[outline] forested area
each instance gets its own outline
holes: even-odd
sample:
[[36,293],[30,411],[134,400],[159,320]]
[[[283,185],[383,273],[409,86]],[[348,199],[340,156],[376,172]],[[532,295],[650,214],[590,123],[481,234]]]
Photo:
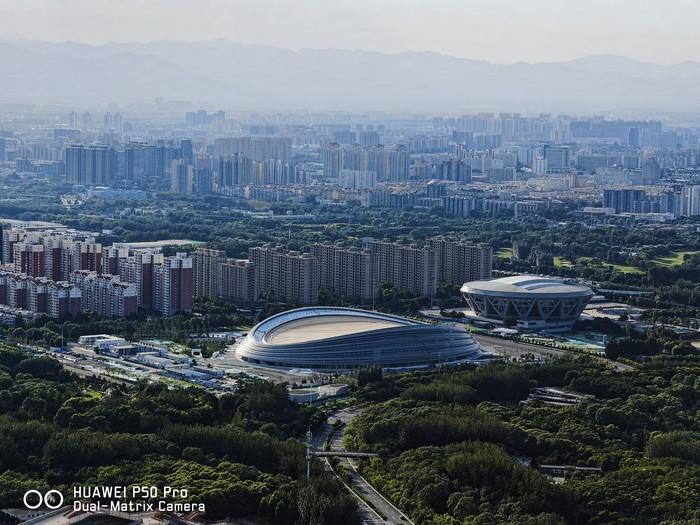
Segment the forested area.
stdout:
[[59,347],[63,343],[70,341],[77,341],[80,336],[92,334],[109,334],[124,338],[128,341],[154,338],[168,340],[185,345],[191,348],[200,348],[205,358],[227,345],[225,341],[212,339],[207,341],[205,335],[212,330],[233,330],[254,324],[254,318],[241,315],[233,304],[220,298],[211,299],[195,298],[193,308],[193,315],[183,314],[167,317],[140,311],[138,316],[131,318],[101,318],[88,311],[82,312],[78,318],[70,321],[62,321],[42,314],[31,320],[26,320],[19,315],[16,319],[13,327],[0,322],[0,337],[4,337],[8,342]]
[[[656,357],[630,372],[616,372],[589,358],[564,358],[542,365],[503,364],[389,376],[368,384],[357,394],[369,400],[385,400],[370,407],[346,429],[346,446],[355,450],[379,452],[380,456],[362,464],[363,473],[418,524],[585,524],[688,523],[694,516],[700,491],[700,358]],[[555,386],[593,395],[576,405],[558,406],[534,400],[521,404],[533,386]],[[536,469],[540,465],[567,465],[602,468],[602,474],[571,473],[563,485],[554,484]],[[531,460],[530,466],[523,465],[522,458]]]
[[54,359],[29,357],[17,351],[0,349],[0,508],[20,506],[25,490],[58,489],[68,496],[72,485],[90,486],[167,485],[188,491],[187,502],[204,502],[210,519],[257,515],[276,523],[357,523],[356,502],[341,484],[325,477],[320,464],[314,463],[311,483],[306,481],[305,445],[297,439],[304,434],[308,425],[315,427],[326,418],[319,410],[290,402],[285,386],[264,382],[244,386],[235,393],[218,397],[197,388],[170,390],[159,384],[141,384],[127,391],[97,379],[79,379],[66,371]]

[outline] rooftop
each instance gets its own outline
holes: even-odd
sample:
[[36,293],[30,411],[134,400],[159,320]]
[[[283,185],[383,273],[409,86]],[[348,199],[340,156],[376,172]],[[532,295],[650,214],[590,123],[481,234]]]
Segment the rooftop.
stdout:
[[296,319],[273,328],[265,335],[265,342],[272,344],[288,344],[319,340],[342,336],[357,333],[401,326],[405,324],[391,320],[361,317],[355,317],[339,314],[329,315]]
[[576,296],[588,294],[593,295],[593,293],[589,287],[584,286],[558,279],[535,276],[513,276],[486,281],[474,281],[467,283],[463,286],[462,291],[474,293],[483,292],[490,292],[504,295],[519,294],[544,295],[552,294],[557,295],[576,295]]

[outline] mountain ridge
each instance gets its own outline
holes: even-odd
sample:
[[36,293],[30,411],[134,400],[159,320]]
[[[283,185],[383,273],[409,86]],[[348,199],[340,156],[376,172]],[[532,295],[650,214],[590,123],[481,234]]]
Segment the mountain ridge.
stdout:
[[283,49],[270,46],[246,45],[226,38],[199,42],[157,41],[146,43],[108,43],[95,46],[76,42],[55,43],[36,40],[0,40],[0,88],[5,102],[57,102],[87,105],[151,101],[155,98],[202,101],[228,108],[255,110],[276,110],[302,108],[310,110],[409,111],[516,111],[589,112],[625,110],[688,111],[696,107],[693,87],[700,84],[700,62],[686,61],[671,65],[647,63],[619,55],[592,55],[565,62],[495,64],[481,60],[460,58],[435,52],[405,52],[389,54],[371,51],[336,49]]

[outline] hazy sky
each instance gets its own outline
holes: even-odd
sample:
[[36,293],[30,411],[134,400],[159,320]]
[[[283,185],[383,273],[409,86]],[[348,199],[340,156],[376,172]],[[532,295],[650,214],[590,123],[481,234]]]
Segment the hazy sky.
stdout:
[[502,63],[568,60],[592,54],[618,54],[645,61],[660,63],[675,63],[685,60],[700,61],[700,2],[695,0],[527,0],[314,0],[0,0],[0,38],[11,39],[69,40],[94,44],[112,41],[207,40],[224,37],[246,44],[262,44],[287,48],[345,48],[393,53],[404,51],[435,51],[451,55]]

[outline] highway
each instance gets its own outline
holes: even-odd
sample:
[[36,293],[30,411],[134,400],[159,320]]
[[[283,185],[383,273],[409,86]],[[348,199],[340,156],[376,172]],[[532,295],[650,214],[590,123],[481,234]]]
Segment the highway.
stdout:
[[[353,487],[377,509],[386,516],[385,520],[365,502],[354,493],[358,500],[358,505],[363,524],[370,525],[386,524],[393,525],[411,524],[407,517],[369,484],[359,473],[347,458],[339,458],[339,465],[341,465],[351,473]],[[328,419],[331,424],[326,424],[313,436],[312,443],[315,450],[322,451],[324,442],[332,430],[332,423],[340,419],[345,425],[338,431],[334,435],[330,442],[329,451],[344,452],[343,438],[345,426],[351,422],[357,415],[361,413],[363,409],[349,409],[333,412]],[[326,458],[327,469],[331,469]]]

